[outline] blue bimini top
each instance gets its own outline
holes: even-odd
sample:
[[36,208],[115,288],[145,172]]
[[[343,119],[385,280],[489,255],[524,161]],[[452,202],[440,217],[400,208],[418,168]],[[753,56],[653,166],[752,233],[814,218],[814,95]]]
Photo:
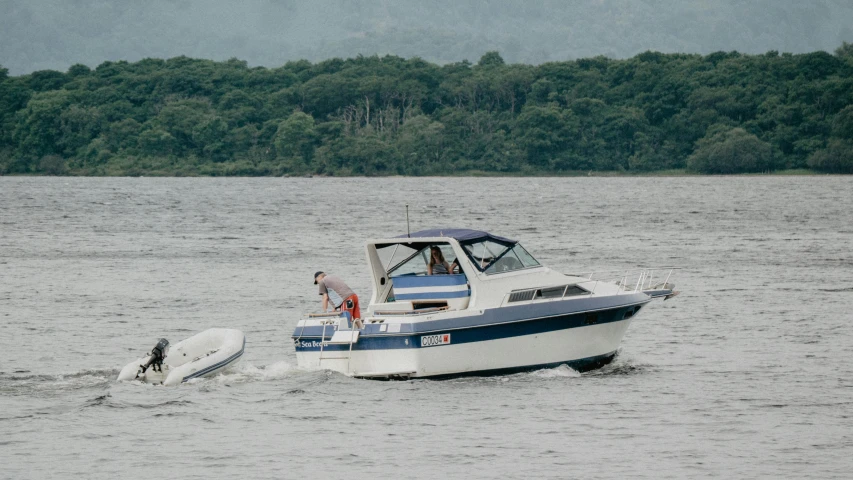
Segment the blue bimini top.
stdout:
[[513,245],[517,243],[517,241],[491,234],[487,232],[478,230],[455,228],[448,228],[444,229],[433,229],[423,230],[406,235],[399,235],[394,238],[415,238],[438,237],[445,237],[452,238],[462,243],[472,243],[485,240],[492,240],[501,243]]

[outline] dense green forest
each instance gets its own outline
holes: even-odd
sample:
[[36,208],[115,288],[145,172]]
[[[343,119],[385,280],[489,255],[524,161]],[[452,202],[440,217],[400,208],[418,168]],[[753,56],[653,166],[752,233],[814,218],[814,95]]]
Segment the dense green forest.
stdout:
[[487,53],[475,64],[465,62],[443,65],[392,56],[290,62],[278,68],[251,67],[237,59],[219,62],[184,57],[103,63],[95,69],[76,64],[64,72],[47,70],[14,77],[0,66],[0,174],[145,175],[438,175],[471,173],[540,174],[598,171],[641,172],[681,169],[703,173],[736,173],[808,168],[824,172],[853,173],[853,45],[845,43],[834,53],[748,55],[720,52],[707,55],[646,52],[624,61],[598,57],[537,65],[507,64],[496,51]]

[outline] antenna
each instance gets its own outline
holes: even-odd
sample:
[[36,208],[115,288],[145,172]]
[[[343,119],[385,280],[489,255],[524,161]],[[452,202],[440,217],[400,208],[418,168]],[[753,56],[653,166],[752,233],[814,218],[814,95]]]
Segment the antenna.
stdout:
[[407,230],[407,237],[411,238],[410,237],[409,216],[409,211],[408,213],[409,207],[409,206],[407,203],[405,206],[406,210],[406,214]]

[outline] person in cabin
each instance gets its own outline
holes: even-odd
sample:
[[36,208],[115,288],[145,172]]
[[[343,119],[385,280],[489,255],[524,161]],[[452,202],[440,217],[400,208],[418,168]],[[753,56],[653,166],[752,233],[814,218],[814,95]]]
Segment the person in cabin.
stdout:
[[458,257],[457,259],[456,257],[452,263],[451,262],[449,273],[452,274],[460,274],[462,273],[461,268]]
[[321,271],[317,271],[314,276],[314,284],[319,286],[319,293],[322,297],[322,308],[325,313],[328,309],[329,303],[333,305],[333,310],[349,311],[352,320],[354,321],[357,328],[361,329],[363,325],[361,321],[359,302],[358,297],[342,279],[333,275],[328,275]]
[[440,248],[435,246],[430,247],[431,253],[427,271],[428,275],[443,274],[449,274],[451,270],[450,266],[444,258],[443,254]]

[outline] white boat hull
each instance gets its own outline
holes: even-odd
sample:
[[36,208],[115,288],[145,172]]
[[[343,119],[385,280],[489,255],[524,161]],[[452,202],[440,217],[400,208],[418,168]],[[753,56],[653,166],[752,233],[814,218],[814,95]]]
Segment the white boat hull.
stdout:
[[176,385],[197,378],[214,375],[236,365],[241,359],[245,349],[245,336],[240,330],[215,328],[206,330],[171,346],[160,371],[151,366],[143,373],[141,366],[147,363],[150,357],[146,356],[127,364],[121,371],[118,377],[119,381],[135,380],[153,384]]
[[[449,343],[422,348],[352,350],[348,351],[297,351],[297,358],[300,366],[311,366],[328,369],[358,377],[398,377],[409,378],[483,374],[528,370],[566,364],[580,370],[599,367],[612,359],[630,323],[630,319],[602,324],[491,340],[453,344],[453,331],[449,332]],[[416,334],[411,341],[419,341]]]

